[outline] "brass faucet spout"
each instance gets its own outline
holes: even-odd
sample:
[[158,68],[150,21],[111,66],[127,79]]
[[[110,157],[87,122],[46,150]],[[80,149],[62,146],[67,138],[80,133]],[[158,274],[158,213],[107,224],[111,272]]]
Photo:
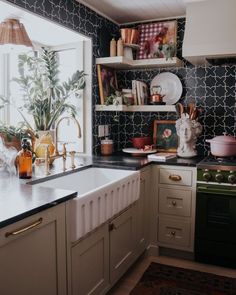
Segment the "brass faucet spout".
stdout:
[[75,117],[66,116],[61,118],[60,118],[56,124],[55,128],[56,132],[55,137],[55,144],[56,148],[55,149],[55,155],[59,155],[58,146],[58,132],[60,123],[65,119],[69,119],[68,120],[72,119],[75,123],[78,129],[78,138],[81,138],[81,128],[79,122]]

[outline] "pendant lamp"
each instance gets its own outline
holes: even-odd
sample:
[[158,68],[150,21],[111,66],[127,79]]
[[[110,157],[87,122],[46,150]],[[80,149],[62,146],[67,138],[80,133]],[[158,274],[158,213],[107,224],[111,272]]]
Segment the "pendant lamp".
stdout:
[[26,31],[24,26],[19,20],[15,19],[7,19],[0,23],[0,50],[7,51],[12,50],[23,51],[28,50],[33,47],[33,45]]

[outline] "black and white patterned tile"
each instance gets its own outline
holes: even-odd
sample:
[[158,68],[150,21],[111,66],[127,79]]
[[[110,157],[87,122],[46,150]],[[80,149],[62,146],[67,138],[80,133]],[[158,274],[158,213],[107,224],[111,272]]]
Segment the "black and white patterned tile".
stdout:
[[[96,57],[108,56],[109,42],[112,36],[118,36],[119,32],[119,27],[90,9],[74,0],[45,0],[41,1],[25,0],[7,0],[7,1],[62,25],[92,38],[93,42],[93,84],[92,88],[93,112],[93,151],[95,154],[99,152],[100,142],[97,136],[98,124],[110,124],[112,135],[117,150],[130,145],[130,138],[134,136],[148,135],[152,133],[152,124],[154,119],[176,119],[175,113],[127,113],[95,112],[95,104],[99,102],[98,87],[95,60]],[[149,84],[154,77],[159,73],[168,71],[177,75],[180,79],[183,85],[183,93],[180,101],[185,104],[193,100],[202,109],[202,113],[200,117],[200,121],[203,126],[203,132],[198,141],[197,146],[199,154],[206,154],[209,148],[205,143],[205,139],[227,132],[229,134],[236,136],[236,110],[235,106],[236,90],[236,66],[223,66],[195,67],[184,61],[184,66],[179,68],[153,69],[119,71],[117,74],[120,86],[127,88],[131,88],[131,79],[137,79],[143,81]],[[177,56],[182,59],[182,47],[185,23],[185,18],[178,19],[177,46]],[[113,118],[118,114],[118,121]]]
[[[224,132],[236,136],[236,65],[219,66],[196,67],[189,64],[185,61],[183,67],[177,68],[133,70],[124,70],[117,73],[121,88],[131,88],[131,80],[141,80],[149,85],[153,78],[159,73],[168,71],[177,75],[181,80],[183,87],[183,91],[180,102],[186,105],[190,102],[195,102],[198,107],[202,110],[199,120],[203,126],[203,132],[199,138],[197,144],[198,153],[202,155],[208,153],[209,145],[205,143],[205,139],[211,138]],[[121,114],[120,138],[119,147],[121,149],[131,144],[130,138],[134,136],[146,136],[151,135],[153,120],[158,119],[176,119],[176,113],[143,113],[125,113]],[[178,19],[178,37],[177,55],[180,59],[184,32],[185,19]]]

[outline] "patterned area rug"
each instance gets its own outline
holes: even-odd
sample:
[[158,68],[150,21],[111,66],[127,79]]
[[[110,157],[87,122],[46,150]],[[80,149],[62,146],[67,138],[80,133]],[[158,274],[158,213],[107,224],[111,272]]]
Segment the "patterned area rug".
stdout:
[[130,295],[236,295],[236,279],[216,275],[192,270],[175,267],[156,263],[151,263],[147,270],[145,272],[140,280],[135,287],[131,292]]

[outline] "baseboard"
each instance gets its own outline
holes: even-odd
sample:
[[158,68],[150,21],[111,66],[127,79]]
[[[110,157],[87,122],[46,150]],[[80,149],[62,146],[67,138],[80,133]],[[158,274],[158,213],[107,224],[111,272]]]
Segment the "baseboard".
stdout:
[[159,256],[166,256],[176,258],[184,259],[194,261],[194,254],[193,252],[189,252],[180,250],[172,249],[163,247],[159,247]]

